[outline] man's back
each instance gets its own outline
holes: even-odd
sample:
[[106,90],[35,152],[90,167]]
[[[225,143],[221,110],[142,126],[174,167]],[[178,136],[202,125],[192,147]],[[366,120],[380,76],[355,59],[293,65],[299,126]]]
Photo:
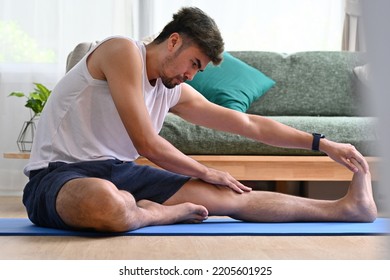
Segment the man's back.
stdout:
[[[93,49],[72,68],[55,87],[51,96],[40,119],[30,161],[24,170],[27,175],[29,171],[46,167],[49,162],[59,161],[66,162],[75,162],[91,160],[111,159],[115,158],[125,161],[132,161],[139,156],[131,141],[119,115],[111,95],[107,81],[94,79],[88,70],[87,63],[87,58],[96,49]],[[144,96],[145,104],[151,116],[154,128],[158,131],[161,129],[164,119],[170,107],[177,102],[180,94],[180,88],[169,90],[172,94],[168,94],[168,89],[161,88],[159,83],[153,88],[149,83],[147,78],[144,74]],[[145,48],[142,43],[134,42],[138,48],[143,61],[145,56]],[[146,74],[145,69],[139,70]],[[112,38],[107,38],[103,43]],[[157,95],[158,91],[162,93]]]

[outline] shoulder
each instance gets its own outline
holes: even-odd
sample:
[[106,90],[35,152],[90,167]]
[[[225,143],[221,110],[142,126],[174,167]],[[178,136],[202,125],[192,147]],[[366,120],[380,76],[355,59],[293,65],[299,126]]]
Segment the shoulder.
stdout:
[[140,51],[139,47],[136,42],[130,39],[122,37],[116,37],[107,40],[100,45],[94,52],[101,54],[102,58],[108,61],[112,59],[117,59],[131,57],[136,58],[140,58]]
[[116,37],[108,39],[102,43],[93,51],[88,59],[88,67],[91,73],[95,73],[99,78],[106,79],[108,72],[116,71],[124,71],[132,69],[139,69],[142,67],[142,63],[141,52],[136,42],[130,39],[122,37]]
[[137,41],[134,40],[126,37],[109,37],[111,38],[107,38],[104,42],[102,42],[100,46],[102,49],[114,51],[117,50],[138,50]]

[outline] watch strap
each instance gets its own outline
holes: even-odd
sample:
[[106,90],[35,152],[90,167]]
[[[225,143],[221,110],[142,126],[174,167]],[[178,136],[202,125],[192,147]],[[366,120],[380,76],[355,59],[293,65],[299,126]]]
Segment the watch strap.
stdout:
[[319,149],[320,139],[325,138],[325,135],[318,133],[312,133],[313,137],[312,148],[313,151],[319,151]]

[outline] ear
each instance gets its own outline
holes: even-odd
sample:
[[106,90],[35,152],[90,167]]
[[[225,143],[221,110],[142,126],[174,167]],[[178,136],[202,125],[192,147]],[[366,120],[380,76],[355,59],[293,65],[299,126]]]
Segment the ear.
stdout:
[[180,34],[175,32],[170,35],[168,39],[168,49],[169,51],[173,51],[174,49],[178,49],[182,43],[182,39],[180,35]]

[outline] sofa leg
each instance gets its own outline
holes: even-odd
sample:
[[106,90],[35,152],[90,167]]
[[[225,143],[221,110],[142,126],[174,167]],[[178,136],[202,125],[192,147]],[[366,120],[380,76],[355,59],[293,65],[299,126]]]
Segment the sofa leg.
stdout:
[[275,184],[275,191],[281,193],[287,194],[300,196],[302,197],[306,197],[307,195],[307,186],[305,181],[276,181]]
[[307,182],[303,181],[299,181],[299,196],[303,197],[307,197],[307,192],[308,194],[307,187]]
[[284,193],[288,193],[288,186],[287,181],[276,181],[276,189],[275,187],[276,192]]

